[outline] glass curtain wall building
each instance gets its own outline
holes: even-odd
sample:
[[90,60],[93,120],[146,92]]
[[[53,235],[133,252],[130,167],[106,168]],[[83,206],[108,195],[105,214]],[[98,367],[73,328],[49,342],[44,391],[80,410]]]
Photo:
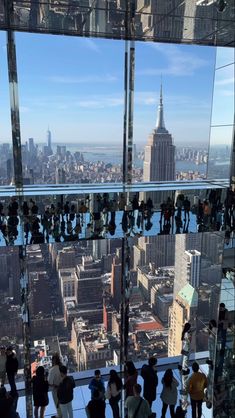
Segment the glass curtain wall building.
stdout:
[[[16,384],[19,397],[17,407],[21,417],[33,417],[32,378],[40,364],[48,371],[52,364],[52,356],[56,351],[75,379],[74,414],[83,417],[90,395],[87,386],[97,368],[108,381],[110,369],[115,369],[125,378],[125,363],[132,359],[138,371],[151,355],[158,358],[159,384],[152,411],[161,414],[161,376],[170,367],[179,383],[178,401],[187,416],[191,417],[190,399],[186,389],[188,376],[177,368],[183,359],[181,335],[185,323],[190,321],[192,332],[189,365],[196,359],[209,381],[203,409],[203,417],[233,417],[235,412],[234,339],[235,322],[234,291],[235,220],[234,151],[234,25],[235,10],[233,1],[185,0],[130,0],[26,1],[0,0],[0,87],[1,120],[0,145],[0,312],[0,346],[13,347],[19,362]],[[56,413],[51,395],[46,417]],[[226,305],[226,328],[222,324],[221,303]],[[123,391],[120,407],[121,417],[125,416]],[[111,407],[107,405],[106,415],[112,417]],[[211,319],[217,324],[211,330]],[[9,379],[3,382],[9,390]]]

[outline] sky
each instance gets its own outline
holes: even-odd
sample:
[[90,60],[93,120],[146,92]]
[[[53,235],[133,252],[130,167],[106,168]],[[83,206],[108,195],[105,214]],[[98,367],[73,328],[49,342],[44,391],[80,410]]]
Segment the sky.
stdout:
[[[108,144],[113,143],[122,146],[123,136],[124,73],[123,75],[125,42],[99,39],[32,34],[16,33],[16,40],[21,130],[23,143],[32,136],[37,143],[46,142],[46,132],[49,125],[52,135],[52,141],[65,143]],[[222,49],[216,64],[216,48],[198,46],[136,42],[135,84],[134,103],[134,143],[145,144],[149,134],[154,129],[156,122],[161,76],[163,81],[164,114],[166,127],[172,135],[176,144],[193,145],[197,143],[207,146],[209,139],[214,76],[216,89],[215,104],[212,115],[213,124],[231,124],[233,105],[232,87],[234,66],[228,66],[215,72],[215,67],[222,66],[231,61],[231,49]],[[1,32],[0,37],[0,110],[0,142],[8,142],[11,138],[9,104],[9,93],[7,77],[5,33]],[[212,128],[214,140],[220,143],[224,140],[224,129]],[[230,137],[231,128],[227,127],[226,137]]]

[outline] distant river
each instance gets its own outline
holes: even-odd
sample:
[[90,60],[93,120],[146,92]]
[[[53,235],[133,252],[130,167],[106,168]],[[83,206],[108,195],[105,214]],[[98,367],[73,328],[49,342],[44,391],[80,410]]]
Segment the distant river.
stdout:
[[[90,162],[102,161],[106,163],[110,163],[115,165],[122,164],[122,151],[121,147],[115,146],[112,147],[100,146],[96,144],[90,144],[89,146],[85,144],[71,144],[67,143],[66,146],[69,151],[73,153],[77,151],[82,152],[84,156],[85,161],[92,161]],[[195,165],[195,163],[186,161],[176,161],[176,171],[181,171],[185,172],[190,171],[197,171],[203,174],[207,173],[206,172],[206,164]],[[139,168],[143,167],[143,161],[139,159],[136,159],[135,164]],[[54,151],[56,151],[56,146],[54,146]],[[61,143],[57,145],[62,145]]]

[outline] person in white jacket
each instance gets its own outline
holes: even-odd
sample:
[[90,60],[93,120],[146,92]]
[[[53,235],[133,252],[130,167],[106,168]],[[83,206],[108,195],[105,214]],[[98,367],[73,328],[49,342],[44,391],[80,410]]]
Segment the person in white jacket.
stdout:
[[57,413],[57,417],[60,418],[62,417],[62,415],[57,394],[57,391],[59,386],[62,381],[61,373],[60,372],[60,368],[61,364],[59,354],[57,353],[52,356],[52,367],[49,371],[48,380],[49,386],[51,387],[52,391],[52,395],[56,409]]

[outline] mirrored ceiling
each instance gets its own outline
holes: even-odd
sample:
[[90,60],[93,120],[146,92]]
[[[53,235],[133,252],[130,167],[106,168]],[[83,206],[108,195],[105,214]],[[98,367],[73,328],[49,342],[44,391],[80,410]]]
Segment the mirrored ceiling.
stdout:
[[234,0],[113,0],[26,0],[22,1],[16,0],[0,0],[0,30],[10,29],[18,31],[49,33],[79,36],[90,36],[117,39],[127,39],[162,42],[170,42],[225,46],[234,46],[234,36],[235,24],[234,20],[235,12]]

